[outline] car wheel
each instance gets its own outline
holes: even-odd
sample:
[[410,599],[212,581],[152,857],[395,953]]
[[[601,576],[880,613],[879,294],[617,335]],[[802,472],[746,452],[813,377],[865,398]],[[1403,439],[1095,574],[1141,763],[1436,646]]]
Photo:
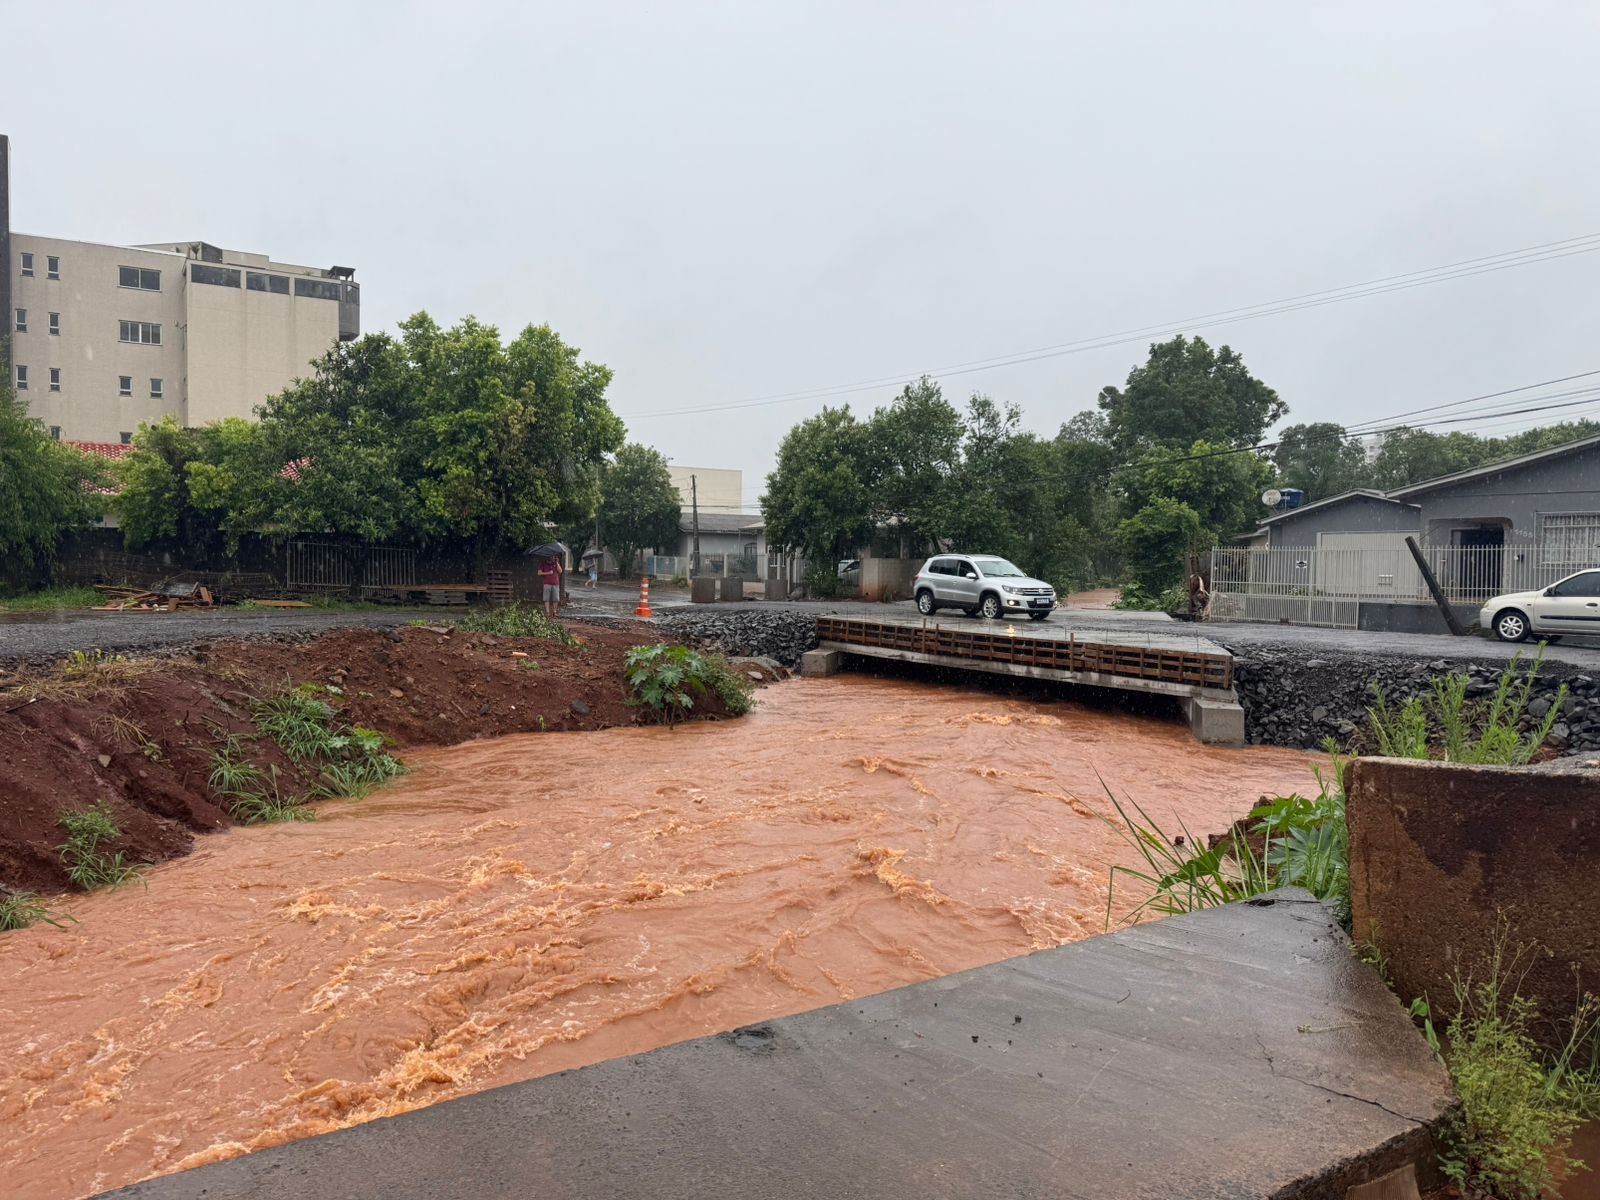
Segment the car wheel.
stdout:
[[1527,617],[1520,610],[1508,609],[1496,615],[1493,624],[1493,631],[1499,640],[1509,642],[1517,642],[1525,639],[1530,631]]
[[986,593],[980,601],[979,612],[984,619],[997,619],[1001,614],[1002,609],[999,596],[993,593]]
[[1048,618],[1050,614],[1047,612],[1033,612],[1029,614],[1031,618],[1036,621],[1042,621]]
[[932,615],[936,613],[937,605],[930,590],[925,589],[918,592],[916,598],[916,606],[919,612],[925,615]]

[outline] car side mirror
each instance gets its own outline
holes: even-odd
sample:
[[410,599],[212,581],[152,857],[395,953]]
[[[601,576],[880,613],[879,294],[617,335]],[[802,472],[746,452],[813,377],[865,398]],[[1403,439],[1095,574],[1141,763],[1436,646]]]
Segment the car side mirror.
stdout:
[[1554,596],[1557,594],[1554,586],[1545,589],[1542,594],[1547,597]]

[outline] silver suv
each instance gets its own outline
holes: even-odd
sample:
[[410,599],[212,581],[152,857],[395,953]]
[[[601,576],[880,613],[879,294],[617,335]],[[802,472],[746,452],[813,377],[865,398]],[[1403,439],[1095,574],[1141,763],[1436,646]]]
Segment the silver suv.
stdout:
[[1048,583],[1029,577],[1009,561],[994,555],[935,555],[928,559],[913,578],[912,587],[917,609],[925,615],[931,615],[943,607],[961,608],[969,615],[996,618],[1008,614],[1025,612],[1034,620],[1046,619],[1057,604],[1055,591]]

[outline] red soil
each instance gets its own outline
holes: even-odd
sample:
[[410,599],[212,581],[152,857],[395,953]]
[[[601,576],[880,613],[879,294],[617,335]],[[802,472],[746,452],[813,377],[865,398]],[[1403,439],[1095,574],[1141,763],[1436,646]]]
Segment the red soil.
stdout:
[[[0,679],[0,887],[50,893],[71,887],[57,850],[65,836],[57,823],[62,813],[106,801],[122,834],[108,849],[132,862],[151,863],[189,852],[195,834],[234,823],[207,785],[209,758],[224,733],[250,733],[249,704],[256,697],[308,682],[340,689],[326,697],[349,725],[378,729],[396,740],[399,754],[410,746],[443,745],[517,732],[587,730],[638,722],[642,714],[627,705],[621,664],[628,648],[650,639],[635,628],[570,625],[583,645],[568,647],[549,641],[434,632],[423,628],[338,630],[306,642],[223,642],[197,645],[182,656],[82,672],[81,696],[66,696],[33,678]],[[283,793],[301,792],[315,781],[316,769],[295,764],[264,738],[250,743],[249,758],[261,768],[277,767]],[[714,695],[697,700],[695,716],[714,719],[724,712]]]

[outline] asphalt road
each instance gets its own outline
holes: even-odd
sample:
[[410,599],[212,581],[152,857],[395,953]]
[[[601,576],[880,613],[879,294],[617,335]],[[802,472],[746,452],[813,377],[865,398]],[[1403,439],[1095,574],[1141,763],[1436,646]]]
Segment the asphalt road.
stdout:
[[[101,649],[109,653],[151,651],[224,638],[279,637],[353,626],[385,628],[424,616],[441,622],[454,619],[451,610],[400,609],[370,612],[223,610],[213,612],[135,613],[0,614],[0,663],[49,661],[79,650]],[[1479,637],[1361,632],[1296,626],[1235,623],[1187,624],[1157,614],[1095,609],[1060,609],[1048,625],[1086,631],[1105,630],[1125,635],[1144,632],[1170,637],[1201,637],[1243,655],[1255,650],[1271,652],[1353,654],[1426,660],[1496,662],[1531,649]],[[864,615],[913,614],[913,605],[854,602],[819,603],[766,601],[698,606],[683,603],[679,593],[653,602],[655,612],[757,610],[780,607],[814,612]],[[573,618],[631,616],[637,597],[630,591],[605,587],[596,592],[574,591],[566,613]],[[1572,639],[1547,648],[1546,661],[1600,672],[1600,646],[1595,639]],[[941,613],[939,620],[955,623],[974,619],[958,613]]]

